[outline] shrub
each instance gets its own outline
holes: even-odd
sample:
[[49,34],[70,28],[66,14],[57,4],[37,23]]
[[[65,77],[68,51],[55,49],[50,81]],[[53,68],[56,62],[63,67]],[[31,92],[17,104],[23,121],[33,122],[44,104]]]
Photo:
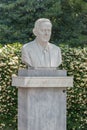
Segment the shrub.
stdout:
[[[87,114],[87,110],[86,105],[87,101],[86,97],[87,93],[86,88],[87,90],[87,47],[81,48],[70,48],[67,46],[65,46],[61,45],[61,47],[63,58],[63,62],[61,66],[62,69],[66,69],[68,71],[68,75],[73,75],[74,77],[74,87],[72,88],[67,89],[67,124],[68,130],[86,130],[87,121],[86,118]],[[18,43],[15,43],[11,45],[9,44],[5,45],[4,47],[0,46],[0,76],[0,86],[1,90],[0,97],[1,106],[0,111],[1,111],[0,118],[0,129],[3,130],[17,130],[17,90],[16,88],[11,86],[12,79],[11,81],[12,74],[17,74],[18,69],[21,67],[25,67],[26,66],[21,63],[21,50],[22,44]]]
[[68,90],[67,93],[67,124],[68,130],[86,130],[87,121],[86,116],[87,118],[87,104],[86,106],[87,100],[87,47],[82,48],[78,47],[80,48],[69,48],[67,45],[66,47],[62,47],[63,61],[62,67],[67,70],[68,70],[68,75],[73,75],[74,77],[74,84],[73,88],[69,89],[66,90]]
[[10,44],[6,45],[0,49],[0,76],[1,74],[0,79],[0,86],[1,90],[0,97],[1,106],[0,111],[1,109],[0,120],[0,125],[1,123],[0,129],[3,130],[3,129],[10,130],[14,130],[12,129],[17,130],[15,129],[17,126],[17,90],[16,88],[11,86],[11,78],[13,73],[17,74],[17,71],[20,66],[21,66],[20,59],[20,52],[21,44],[17,43],[19,44],[8,45]]

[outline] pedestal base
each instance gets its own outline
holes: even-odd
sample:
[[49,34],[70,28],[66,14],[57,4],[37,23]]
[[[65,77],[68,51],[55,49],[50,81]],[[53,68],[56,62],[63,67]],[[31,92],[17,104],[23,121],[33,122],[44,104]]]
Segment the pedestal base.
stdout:
[[18,88],[18,121],[18,130],[66,130],[66,95],[65,88]]
[[73,87],[73,77],[66,76],[66,71],[64,70],[58,70],[50,68],[45,69],[43,68],[44,69],[30,70],[20,70],[18,74],[18,76],[13,76],[12,79],[12,85],[18,87],[18,130],[66,130],[66,91],[66,87]]

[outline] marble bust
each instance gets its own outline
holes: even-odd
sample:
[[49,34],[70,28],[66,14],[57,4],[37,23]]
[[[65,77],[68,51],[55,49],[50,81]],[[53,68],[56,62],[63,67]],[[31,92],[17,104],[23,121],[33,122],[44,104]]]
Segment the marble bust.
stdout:
[[52,28],[52,24],[50,20],[45,18],[42,18],[38,19],[35,23],[34,27],[33,32],[36,37],[35,40],[25,44],[24,46],[23,44],[22,51],[22,62],[24,63],[29,67],[39,68],[40,67],[55,67],[55,68],[57,67],[61,64],[62,60],[61,55],[61,51],[59,47],[49,42],[51,35]]

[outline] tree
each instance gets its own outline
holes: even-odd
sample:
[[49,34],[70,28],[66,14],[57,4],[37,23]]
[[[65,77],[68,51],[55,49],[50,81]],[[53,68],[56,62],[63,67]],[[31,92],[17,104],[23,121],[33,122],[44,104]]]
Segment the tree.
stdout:
[[57,0],[31,0],[33,1],[27,0],[11,0],[5,1],[7,0],[1,0],[0,3],[0,17],[1,15],[0,24],[0,42],[4,44],[5,43],[20,42],[25,43],[32,40],[34,37],[33,32],[32,34],[32,29],[34,25],[34,23],[38,18],[43,17],[49,18],[52,22],[53,26],[53,31],[51,41],[53,41],[57,43],[57,44],[63,42],[68,42],[74,39],[79,39],[80,34],[82,38],[86,35],[87,35],[86,31],[87,27],[86,25],[87,11],[87,2],[84,0],[61,0],[55,1]]
[[[15,2],[13,1],[9,1],[8,3],[6,2],[2,2],[1,6],[0,7],[0,11],[1,9],[0,13],[1,17],[0,23],[1,27],[0,25],[0,31],[2,35],[1,35],[0,39],[1,43],[13,42],[14,40],[14,42],[18,41],[23,42],[23,43],[29,41],[27,40],[31,40],[34,37],[32,33],[32,29],[35,21],[36,19],[41,17],[44,16],[42,17],[47,17],[53,19],[53,14],[52,14],[54,10],[53,6],[52,5],[54,5],[55,1],[56,0],[49,2],[49,0],[45,1],[46,2],[39,0],[34,0],[30,1],[22,0],[16,0]],[[53,7],[50,10],[51,5]],[[58,3],[57,1],[56,3]],[[47,11],[47,15],[46,13]]]

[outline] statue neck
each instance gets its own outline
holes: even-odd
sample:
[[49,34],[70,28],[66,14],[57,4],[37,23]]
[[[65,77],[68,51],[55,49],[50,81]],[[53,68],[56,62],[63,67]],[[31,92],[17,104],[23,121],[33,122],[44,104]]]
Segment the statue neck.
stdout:
[[36,38],[37,39],[35,39],[37,44],[40,44],[43,48],[47,48],[45,47],[48,46],[48,42],[43,42]]

